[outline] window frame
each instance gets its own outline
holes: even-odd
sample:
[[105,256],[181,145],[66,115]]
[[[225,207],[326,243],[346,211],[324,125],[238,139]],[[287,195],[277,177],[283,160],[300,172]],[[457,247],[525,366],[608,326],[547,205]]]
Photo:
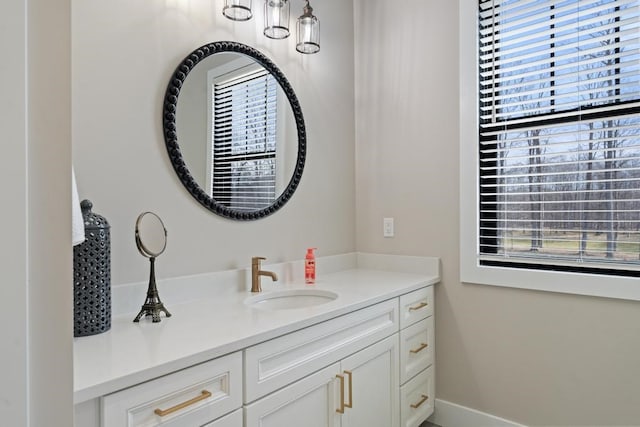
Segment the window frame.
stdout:
[[460,282],[516,288],[633,300],[640,300],[640,282],[638,278],[591,273],[528,269],[503,266],[481,265],[478,257],[479,239],[479,190],[478,109],[479,105],[477,68],[478,64],[478,33],[477,0],[459,0],[459,96],[460,202]]

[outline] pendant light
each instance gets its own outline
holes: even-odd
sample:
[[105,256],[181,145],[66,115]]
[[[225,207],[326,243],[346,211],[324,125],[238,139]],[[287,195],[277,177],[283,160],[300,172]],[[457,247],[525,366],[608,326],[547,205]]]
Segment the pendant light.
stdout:
[[306,54],[310,54],[317,53],[320,49],[319,39],[320,35],[320,31],[319,22],[316,16],[313,15],[313,10],[308,0],[306,0],[306,4],[303,10],[303,15],[300,16],[297,21],[297,39],[296,50],[301,53]]
[[289,36],[290,0],[265,0],[265,4],[264,11],[265,27],[263,32],[265,36],[274,39],[283,39]]
[[252,11],[251,6],[252,0],[225,0],[224,3],[225,4],[222,11],[223,15],[231,20],[236,21],[246,21],[252,18]]

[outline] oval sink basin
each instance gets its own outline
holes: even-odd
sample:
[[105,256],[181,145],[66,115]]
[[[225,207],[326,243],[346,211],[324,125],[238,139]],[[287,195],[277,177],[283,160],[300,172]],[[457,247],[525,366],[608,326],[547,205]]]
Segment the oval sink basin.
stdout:
[[327,290],[309,289],[289,289],[262,293],[247,298],[244,303],[254,308],[273,310],[294,309],[308,307],[323,304],[334,300],[339,296],[335,293]]

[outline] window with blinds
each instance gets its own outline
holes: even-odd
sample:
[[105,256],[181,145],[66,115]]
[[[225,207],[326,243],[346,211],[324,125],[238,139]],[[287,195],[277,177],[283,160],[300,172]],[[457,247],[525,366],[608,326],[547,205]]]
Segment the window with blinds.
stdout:
[[629,275],[638,275],[640,264],[640,8],[638,0],[492,0],[479,2],[479,194],[479,256],[481,265],[491,265]]
[[213,83],[213,103],[212,162],[213,166],[212,181],[212,197],[219,203],[237,210],[257,210],[270,206],[275,200],[276,180],[277,82],[263,67],[254,67],[252,70],[234,74],[233,78],[219,79]]

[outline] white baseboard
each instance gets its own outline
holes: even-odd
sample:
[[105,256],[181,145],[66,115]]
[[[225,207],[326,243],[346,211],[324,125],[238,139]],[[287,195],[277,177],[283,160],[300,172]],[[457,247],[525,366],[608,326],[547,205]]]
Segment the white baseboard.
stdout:
[[467,407],[463,406],[440,399],[436,399],[435,404],[435,409],[434,413],[429,419],[429,421],[443,427],[527,427],[521,424],[492,415]]

